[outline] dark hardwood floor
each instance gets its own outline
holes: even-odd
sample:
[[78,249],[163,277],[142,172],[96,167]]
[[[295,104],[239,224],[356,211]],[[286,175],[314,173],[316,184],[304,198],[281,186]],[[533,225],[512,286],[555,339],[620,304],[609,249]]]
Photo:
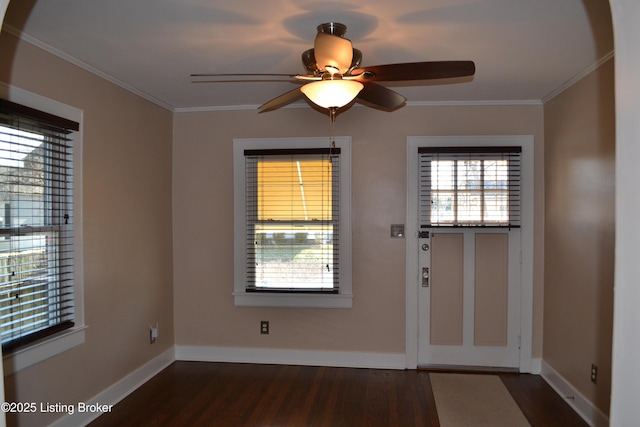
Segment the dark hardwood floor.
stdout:
[[[90,424],[91,427],[110,426],[249,426],[309,426],[354,427],[358,426],[385,427],[439,426],[436,408],[427,371],[366,369],[195,362],[178,361],[169,366],[114,407],[112,412],[105,414]],[[539,375],[500,373],[501,378],[532,426],[583,426],[587,425]]]

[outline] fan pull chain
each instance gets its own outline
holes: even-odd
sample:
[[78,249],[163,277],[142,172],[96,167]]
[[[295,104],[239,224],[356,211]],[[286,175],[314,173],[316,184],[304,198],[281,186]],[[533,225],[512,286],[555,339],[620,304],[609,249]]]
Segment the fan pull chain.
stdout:
[[335,148],[335,121],[337,108],[335,107],[331,107],[330,109],[329,107],[330,127],[330,157],[332,157],[334,153]]

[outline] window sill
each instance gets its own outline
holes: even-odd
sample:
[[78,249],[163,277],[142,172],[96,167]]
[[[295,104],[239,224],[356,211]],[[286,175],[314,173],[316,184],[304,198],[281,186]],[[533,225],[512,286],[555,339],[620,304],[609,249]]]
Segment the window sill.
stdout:
[[52,357],[69,350],[84,343],[86,326],[80,326],[72,328],[26,347],[16,351],[3,357],[4,375],[8,375],[16,372]]
[[334,294],[322,295],[318,294],[280,293],[275,293],[271,294],[262,292],[261,293],[233,292],[235,306],[252,307],[280,307],[303,308],[352,308],[353,294]]

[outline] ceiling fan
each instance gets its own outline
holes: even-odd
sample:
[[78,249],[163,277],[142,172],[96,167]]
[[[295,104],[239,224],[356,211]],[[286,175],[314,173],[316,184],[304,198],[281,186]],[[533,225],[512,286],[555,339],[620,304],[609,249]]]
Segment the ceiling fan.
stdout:
[[[347,27],[343,24],[331,22],[318,25],[313,48],[302,53],[302,62],[308,74],[192,74],[191,78],[218,78],[235,76],[276,77],[284,77],[302,82],[302,86],[285,93],[265,103],[259,107],[260,112],[271,111],[293,102],[305,96],[320,107],[329,110],[333,120],[337,110],[355,100],[364,104],[387,111],[392,111],[401,107],[407,102],[405,97],[376,82],[408,81],[427,80],[471,76],[475,73],[475,64],[471,61],[439,61],[390,64],[361,67],[362,52],[352,47],[352,42],[344,37]],[[202,83],[222,80],[201,80]]]

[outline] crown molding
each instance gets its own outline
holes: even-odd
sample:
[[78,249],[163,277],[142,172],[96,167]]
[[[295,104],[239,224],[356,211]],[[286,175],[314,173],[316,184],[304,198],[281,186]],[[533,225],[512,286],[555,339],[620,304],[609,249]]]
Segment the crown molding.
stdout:
[[23,32],[8,24],[3,24],[2,31],[12,35],[47,52],[83,69],[134,94],[170,111],[174,111],[174,107],[106,73],[97,68],[42,41],[30,35]]
[[414,107],[453,106],[518,106],[541,105],[543,104],[540,100],[469,100],[465,101],[413,101],[407,102],[407,106]]
[[[529,105],[539,106],[543,103],[539,100],[484,100],[482,101],[411,101],[406,103],[406,107],[429,107],[452,106],[531,106]],[[207,112],[229,111],[252,110],[258,110],[259,105],[239,105],[219,106],[185,107],[175,108],[173,112],[180,113]],[[292,109],[309,108],[308,104],[304,103],[294,103],[282,107],[279,109]],[[364,105],[355,104],[350,108],[360,108],[365,107]]]
[[615,52],[616,51],[612,50],[593,64],[586,68],[576,75],[542,98],[542,103],[545,104],[553,99],[565,91],[596,70],[615,56]]

